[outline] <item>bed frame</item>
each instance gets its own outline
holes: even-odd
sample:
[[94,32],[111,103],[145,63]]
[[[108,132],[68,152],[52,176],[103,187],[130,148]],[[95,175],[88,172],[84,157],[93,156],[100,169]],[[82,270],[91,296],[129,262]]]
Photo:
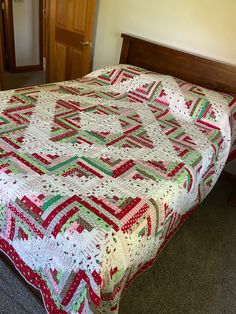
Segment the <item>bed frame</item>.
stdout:
[[[126,34],[122,34],[123,42],[120,59],[120,63],[125,64],[130,64],[136,66],[142,67],[149,70],[164,74],[168,74],[192,83],[211,89],[222,92],[234,94],[236,95],[236,67],[228,64],[219,62],[191,54],[164,46],[159,44]],[[236,186],[236,175],[223,171],[221,178],[231,182]],[[229,205],[236,207],[236,188],[228,201]]]
[[[122,34],[123,42],[120,59],[120,63],[125,64],[129,64],[142,67],[153,71],[174,76],[195,84],[196,84],[219,91],[229,93],[236,94],[236,66],[233,66],[208,59],[170,48],[159,44],[126,34]],[[42,298],[40,292],[28,284],[21,276],[15,268],[10,260],[0,251],[0,258],[2,258],[8,266],[27,287],[35,298],[42,304],[43,304]],[[236,176],[231,175],[224,173],[223,177],[229,179],[236,184]],[[234,195],[235,201],[236,203],[236,190]]]
[[136,37],[124,34],[122,33],[123,43],[120,60],[120,63],[129,64],[142,67],[159,73],[171,75],[189,82],[200,85],[215,90],[223,92],[236,94],[236,66],[233,66],[208,59],[173,49]]

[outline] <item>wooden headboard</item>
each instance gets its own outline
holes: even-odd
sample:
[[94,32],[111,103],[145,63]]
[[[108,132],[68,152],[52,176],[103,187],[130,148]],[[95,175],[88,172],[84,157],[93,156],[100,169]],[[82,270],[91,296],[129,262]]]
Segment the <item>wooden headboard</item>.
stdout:
[[171,75],[189,82],[222,92],[236,94],[236,66],[233,66],[211,60],[170,48],[136,37],[124,34],[122,34],[123,42],[120,59],[120,63],[125,64],[129,64],[137,66],[160,73]]

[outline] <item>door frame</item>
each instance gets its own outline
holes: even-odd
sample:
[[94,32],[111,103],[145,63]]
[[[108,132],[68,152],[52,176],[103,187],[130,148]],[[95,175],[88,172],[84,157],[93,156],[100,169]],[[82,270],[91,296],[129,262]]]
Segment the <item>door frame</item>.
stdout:
[[13,9],[12,0],[3,0],[4,10],[4,15],[3,20],[5,28],[5,36],[7,60],[7,67],[8,71],[15,73],[19,72],[23,72],[43,70],[43,0],[39,0],[39,45],[40,49],[39,53],[40,59],[40,63],[35,65],[17,66],[16,64],[15,47],[14,32],[13,13]]
[[3,61],[2,54],[1,44],[2,45],[0,42],[0,91],[3,90],[4,90],[4,76],[3,78],[4,72],[4,68],[3,63],[2,59]]
[[4,46],[4,42],[2,34],[3,34],[3,25],[2,14],[2,10],[0,10],[0,30],[1,34],[0,43],[0,90],[4,90],[4,76],[3,78],[4,72],[4,59],[5,61],[4,54],[5,53]]

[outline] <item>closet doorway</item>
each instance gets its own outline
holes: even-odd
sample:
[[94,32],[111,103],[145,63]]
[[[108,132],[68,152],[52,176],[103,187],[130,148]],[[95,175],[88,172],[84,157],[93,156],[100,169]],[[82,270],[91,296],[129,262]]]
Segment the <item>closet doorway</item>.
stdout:
[[3,72],[4,89],[8,89],[41,84],[45,82],[45,75],[43,65],[44,52],[43,31],[43,22],[44,0],[1,0],[1,40],[4,74]]

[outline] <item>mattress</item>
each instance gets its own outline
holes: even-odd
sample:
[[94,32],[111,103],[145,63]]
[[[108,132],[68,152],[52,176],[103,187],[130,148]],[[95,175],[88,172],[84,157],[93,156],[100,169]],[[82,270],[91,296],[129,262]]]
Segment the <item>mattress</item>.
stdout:
[[81,79],[15,90],[0,92],[0,250],[8,256],[28,283],[40,290],[48,313],[117,313],[121,296],[134,278],[153,263],[158,253],[172,235],[213,188],[233,148],[236,138],[236,99],[231,95],[221,94],[174,78],[127,65],[120,65],[96,71]]

